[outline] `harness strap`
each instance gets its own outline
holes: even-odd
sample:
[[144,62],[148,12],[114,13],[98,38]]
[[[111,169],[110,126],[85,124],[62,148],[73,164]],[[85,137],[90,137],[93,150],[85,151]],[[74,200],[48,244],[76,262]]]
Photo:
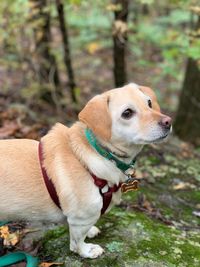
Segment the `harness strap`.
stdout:
[[59,199],[54,185],[52,181],[48,176],[46,170],[43,165],[43,157],[42,144],[40,141],[39,145],[39,149],[38,149],[40,165],[44,180],[46,187],[49,193],[49,194],[54,202],[57,206],[58,207],[61,209],[61,207]]
[[103,192],[102,188],[103,189],[106,185],[108,185],[107,181],[103,179],[101,179],[96,176],[92,173],[91,174],[91,175],[94,181],[94,183],[98,188],[99,186],[99,191],[103,199],[103,205],[101,211],[101,215],[104,214],[110,204],[110,203],[112,199],[112,194],[118,191],[121,187],[121,183],[120,182],[118,186],[116,185],[112,186],[114,187],[109,187],[107,188],[107,192]]

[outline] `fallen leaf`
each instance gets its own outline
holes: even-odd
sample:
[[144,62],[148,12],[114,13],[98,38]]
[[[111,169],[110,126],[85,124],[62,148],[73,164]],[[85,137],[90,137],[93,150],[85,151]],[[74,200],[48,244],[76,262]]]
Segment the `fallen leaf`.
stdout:
[[193,184],[186,182],[181,182],[173,186],[173,190],[178,190],[189,189],[193,189],[197,187]]
[[93,42],[87,45],[87,51],[90,52],[88,53],[92,55],[96,53],[101,47],[101,45],[100,44],[96,42]]
[[9,235],[9,229],[7,225],[5,226],[1,226],[0,229],[0,234],[2,238],[6,239]]
[[26,235],[26,234],[40,231],[41,230],[36,228],[34,229],[24,229],[22,230],[22,234]]
[[3,226],[1,227],[0,228],[0,235],[4,240],[4,245],[6,246],[10,246],[10,245],[14,246],[18,243],[20,239],[20,235],[19,231],[13,232],[15,233],[10,233],[9,231],[9,227],[7,226]]
[[49,267],[54,265],[58,266],[63,265],[63,263],[53,262],[47,263],[49,262],[43,262],[38,266],[41,267]]
[[[10,234],[8,239],[7,240],[7,245],[6,243],[7,246],[10,245],[14,246],[18,243],[20,239],[20,235],[18,231],[14,233],[12,233]],[[5,240],[4,241],[5,243]]]

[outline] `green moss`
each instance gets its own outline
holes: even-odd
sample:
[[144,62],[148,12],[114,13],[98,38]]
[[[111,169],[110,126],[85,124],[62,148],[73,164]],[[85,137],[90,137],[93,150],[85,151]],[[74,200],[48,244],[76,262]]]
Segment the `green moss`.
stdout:
[[95,242],[101,245],[105,248],[106,252],[101,258],[93,260],[83,259],[69,251],[69,237],[66,228],[61,227],[50,231],[45,235],[43,242],[43,254],[50,256],[51,260],[64,261],[66,266],[125,266],[125,262],[129,267],[134,262],[139,262],[145,264],[143,266],[149,262],[153,265],[146,265],[149,266],[199,266],[200,262],[200,254],[199,233],[187,233],[162,224],[148,217],[144,214],[139,212],[126,212],[119,208],[115,208],[110,215],[103,216],[97,225],[101,228],[102,233],[99,237],[95,238]]

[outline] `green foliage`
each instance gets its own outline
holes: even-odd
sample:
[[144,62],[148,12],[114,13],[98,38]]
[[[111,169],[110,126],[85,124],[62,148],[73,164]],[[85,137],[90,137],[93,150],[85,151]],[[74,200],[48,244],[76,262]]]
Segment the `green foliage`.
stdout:
[[23,29],[26,33],[29,31],[25,26],[25,21],[27,20],[28,10],[28,0],[20,0],[12,1],[13,0],[9,1],[9,3],[6,1],[0,1],[0,25],[2,25],[2,27],[0,27],[0,44],[2,45],[12,53],[14,54],[18,53],[21,49],[21,39],[18,39],[23,36],[21,36]]
[[[195,40],[192,42],[190,42],[190,37],[183,29],[183,23],[189,26],[191,13],[188,11],[178,9],[173,11],[167,16],[163,16],[156,18],[152,20],[146,19],[144,20],[136,27],[137,33],[136,35],[130,37],[131,41],[134,41],[134,46],[135,43],[144,42],[151,44],[156,48],[157,47],[160,51],[162,58],[161,66],[163,70],[163,76],[168,74],[175,77],[177,76],[177,71],[182,63],[184,58],[188,57],[193,57],[194,59],[198,59],[200,55],[199,50],[199,40]],[[135,46],[133,51],[136,55],[141,56],[141,52],[136,52]],[[177,70],[174,68],[177,67]]]
[[[142,0],[133,1],[135,2],[130,1],[129,11],[128,34],[128,55],[127,57],[129,78],[137,81],[137,74],[141,80],[140,73],[149,78],[145,82],[156,88],[166,87],[167,91],[157,92],[159,98],[167,107],[174,111],[178,101],[176,94],[180,87],[183,79],[184,71],[184,65],[187,57],[191,57],[196,60],[200,59],[199,47],[200,43],[197,32],[191,31],[191,22],[195,23],[197,16],[191,13],[190,6],[194,2],[189,0],[172,0],[168,1]],[[75,68],[75,76],[78,80],[81,73],[81,79],[85,79],[96,76],[96,71],[103,70],[108,71],[109,75],[112,76],[112,56],[113,42],[112,37],[113,11],[119,8],[108,0],[99,0],[95,1],[89,0],[64,0],[66,20],[68,24],[68,28],[72,53],[72,61]],[[36,42],[35,30],[41,22],[39,17],[37,20],[32,19],[32,5],[30,0],[13,0],[9,1],[3,0],[0,3],[0,22],[1,26],[0,31],[1,63],[6,68],[14,71],[19,70],[25,74],[22,80],[22,97],[27,99],[27,95],[26,91],[31,90],[30,96],[37,95],[36,85],[39,81],[37,73],[39,61],[36,54]],[[51,52],[55,56],[61,77],[65,71],[65,67],[63,61],[63,53],[61,36],[59,35],[57,15],[58,16],[54,1],[50,1],[47,8],[51,15],[52,38],[51,47]],[[93,87],[113,86],[111,77],[109,77],[110,83],[103,76]],[[143,6],[147,7],[147,13],[143,15]],[[81,90],[77,89],[76,94],[81,96]],[[170,105],[163,100],[169,99]],[[83,88],[79,83],[77,88]],[[105,58],[107,59],[105,67]]]

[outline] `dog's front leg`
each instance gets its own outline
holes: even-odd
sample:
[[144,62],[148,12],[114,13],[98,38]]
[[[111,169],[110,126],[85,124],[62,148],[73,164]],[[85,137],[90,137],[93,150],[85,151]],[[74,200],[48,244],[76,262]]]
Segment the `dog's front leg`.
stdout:
[[[96,220],[92,222],[89,223],[88,220],[79,219],[79,222],[76,221],[78,220],[70,220],[68,219],[70,234],[70,250],[77,253],[81,256],[87,258],[96,258],[101,255],[104,251],[103,248],[102,248],[98,245],[90,243],[85,243],[85,239],[89,230],[90,230],[94,223],[96,223]],[[77,222],[72,222],[75,221]]]

